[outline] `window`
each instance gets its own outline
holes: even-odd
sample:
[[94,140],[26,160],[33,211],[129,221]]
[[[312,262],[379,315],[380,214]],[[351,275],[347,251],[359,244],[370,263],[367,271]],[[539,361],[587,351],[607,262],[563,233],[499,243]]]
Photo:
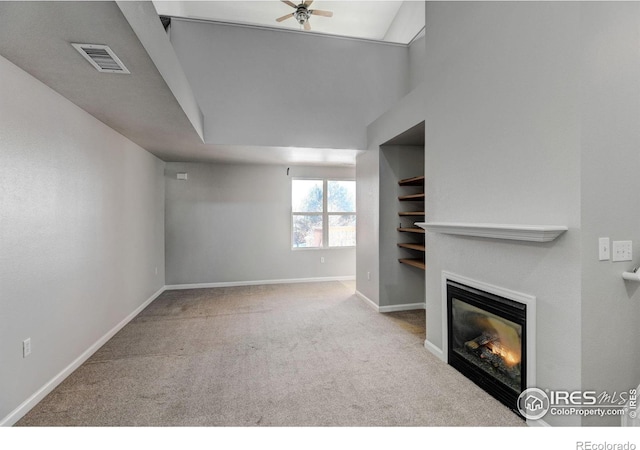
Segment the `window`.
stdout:
[[324,248],[347,247],[355,246],[356,240],[355,227],[356,223],[355,200],[355,180],[306,179],[292,179],[292,248]]

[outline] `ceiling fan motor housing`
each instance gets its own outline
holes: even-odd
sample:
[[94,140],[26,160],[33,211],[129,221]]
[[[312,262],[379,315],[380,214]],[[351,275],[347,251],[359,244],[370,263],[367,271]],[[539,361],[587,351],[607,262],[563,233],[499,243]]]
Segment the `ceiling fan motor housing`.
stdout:
[[303,5],[299,5],[301,6],[298,6],[295,13],[294,14],[295,19],[297,20],[299,24],[303,25],[309,18],[310,15],[307,8]]

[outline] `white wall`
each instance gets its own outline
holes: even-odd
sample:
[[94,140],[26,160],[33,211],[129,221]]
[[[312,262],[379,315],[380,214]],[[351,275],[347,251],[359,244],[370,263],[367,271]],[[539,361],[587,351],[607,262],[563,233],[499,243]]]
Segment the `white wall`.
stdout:
[[[640,325],[640,283],[624,282],[620,276],[622,272],[638,265],[640,244],[640,53],[640,4],[633,2],[588,2],[583,5],[581,18],[583,30],[582,55],[582,169],[581,180],[582,200],[581,204],[582,224],[582,319],[583,385],[585,389],[613,392],[626,391],[640,384]],[[613,240],[633,240],[635,260],[627,262],[598,261],[597,241],[599,237],[609,237]],[[590,425],[620,425],[619,417],[605,418],[590,418],[583,421]]]
[[[537,386],[551,389],[577,389],[581,387],[581,334],[580,139],[580,2],[428,2],[426,10],[426,137],[425,174],[426,208],[430,221],[566,225],[570,230],[551,243],[541,244],[469,238],[427,233],[427,339],[436,347],[442,346],[441,272],[445,270],[537,297]],[[559,418],[546,416],[545,420],[554,425],[580,424],[578,417]]]
[[[355,171],[353,167],[333,168],[292,166],[289,175],[285,166],[188,163],[168,163],[166,169],[166,234],[167,284],[219,283],[335,277],[353,277],[355,273],[355,249],[291,250],[291,177],[334,177],[355,178]],[[177,172],[188,172],[188,181],[176,180]],[[325,257],[325,263],[321,263],[320,257]]]
[[205,116],[205,142],[215,144],[364,149],[365,144],[365,127],[409,91],[408,63],[409,49],[404,46],[314,35],[174,19],[172,23],[171,40]]
[[[34,403],[23,404],[107,333],[164,286],[164,206],[163,163],[155,157],[100,122],[0,56],[0,245],[0,423],[11,424]],[[22,341],[29,337],[32,344],[32,355],[22,358]]]

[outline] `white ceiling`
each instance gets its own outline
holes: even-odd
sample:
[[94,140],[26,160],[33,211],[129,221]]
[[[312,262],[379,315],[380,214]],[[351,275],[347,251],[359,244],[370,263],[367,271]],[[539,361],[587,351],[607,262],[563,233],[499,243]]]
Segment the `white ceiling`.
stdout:
[[[410,12],[412,8],[404,8],[408,12],[400,11],[404,3],[424,4],[421,2],[405,2],[397,0],[385,1],[370,1],[350,0],[346,1],[326,0],[314,0],[309,9],[333,11],[333,17],[312,16],[309,21],[313,32],[318,33],[378,40],[384,40],[407,44],[424,28],[424,14]],[[275,19],[295,11],[292,7],[280,1],[274,0],[250,1],[166,1],[153,1],[159,15],[264,26],[292,30],[303,30],[293,17],[278,23]],[[402,33],[393,32],[395,18],[401,19]],[[303,0],[291,0],[297,5]]]
[[[0,54],[109,126],[166,161],[217,161],[284,164],[353,165],[359,150],[336,149],[240,146],[228,146],[204,144],[138,37],[137,32],[125,18],[118,2],[75,1],[71,2],[6,2],[0,0]],[[132,73],[128,75],[100,74],[71,46],[70,42],[108,43]],[[166,36],[151,4],[143,3],[132,5],[148,15],[150,27],[157,27],[159,35]],[[291,8],[281,2],[268,2],[274,7]],[[402,28],[406,20],[395,20],[395,29]],[[167,51],[173,51],[168,39],[166,40]],[[317,0],[318,4],[331,2]]]

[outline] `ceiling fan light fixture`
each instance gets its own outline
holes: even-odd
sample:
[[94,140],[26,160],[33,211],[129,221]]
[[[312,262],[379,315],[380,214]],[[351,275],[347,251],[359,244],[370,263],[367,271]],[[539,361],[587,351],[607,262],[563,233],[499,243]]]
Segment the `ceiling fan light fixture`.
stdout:
[[302,25],[308,20],[310,15],[308,10],[307,8],[303,6],[299,6],[294,14],[294,18],[297,20],[300,25]]
[[285,15],[276,19],[277,22],[281,22],[292,17],[307,31],[312,30],[309,21],[311,15],[316,15],[326,17],[333,17],[333,12],[320,10],[310,10],[309,7],[313,2],[313,0],[306,0],[297,5],[289,0],[281,0],[282,2],[295,9],[295,11]]

